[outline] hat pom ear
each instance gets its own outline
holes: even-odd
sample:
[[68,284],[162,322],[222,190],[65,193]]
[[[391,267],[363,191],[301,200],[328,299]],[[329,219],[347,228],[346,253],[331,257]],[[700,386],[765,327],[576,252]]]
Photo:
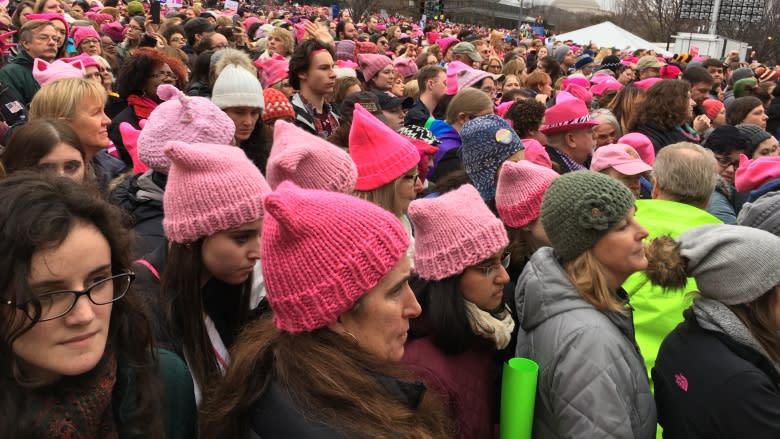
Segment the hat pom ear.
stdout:
[[161,84],[157,90],[157,94],[160,99],[164,101],[167,101],[177,96],[184,95],[177,88],[169,84]]
[[36,70],[40,72],[44,72],[45,71],[49,68],[50,64],[46,61],[42,59],[38,58],[37,57],[34,61],[34,70]]

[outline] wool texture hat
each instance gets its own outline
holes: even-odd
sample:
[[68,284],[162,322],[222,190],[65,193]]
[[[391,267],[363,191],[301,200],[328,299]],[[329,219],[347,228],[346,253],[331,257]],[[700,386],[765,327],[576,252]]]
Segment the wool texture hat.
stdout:
[[600,69],[607,69],[612,70],[614,73],[620,65],[621,61],[619,57],[612,55],[603,58],[599,66]]
[[446,83],[447,87],[446,94],[451,96],[456,94],[459,90],[459,73],[472,68],[463,63],[458,61],[453,61],[447,64],[446,79]]
[[227,145],[231,142],[235,134],[235,124],[228,116],[207,98],[187,96],[171,84],[161,84],[157,90],[157,95],[163,102],[152,111],[138,138],[138,153],[140,160],[153,170],[167,174],[170,167],[170,161],[163,151],[165,145],[168,141],[175,140],[187,143],[213,143]]
[[678,66],[669,64],[660,68],[660,77],[663,79],[678,79],[681,74],[682,74],[682,70]]
[[725,107],[723,103],[719,100],[715,99],[705,99],[702,104],[703,109],[704,108],[705,112],[709,119],[714,120],[718,115]]
[[417,73],[418,69],[417,65],[414,59],[409,58],[405,57],[400,57],[395,59],[393,63],[396,70],[404,79],[409,78],[413,76]]
[[279,120],[275,123],[273,145],[271,149],[266,170],[266,178],[271,188],[275,190],[282,181],[288,180],[305,189],[316,189],[351,194],[357,181],[358,171],[352,159],[346,152],[318,136],[313,135],[290,123]]
[[440,46],[442,58],[446,55],[448,49],[460,41],[456,37],[448,37],[444,38],[441,38],[435,43]]
[[353,40],[342,40],[335,42],[335,48],[336,60],[346,60],[353,61],[355,58],[355,53],[356,45]]
[[130,16],[139,15],[144,15],[144,9],[143,5],[140,1],[134,0],[129,2],[128,2],[126,6],[128,15]]
[[167,237],[174,242],[184,244],[193,242],[221,231],[226,231],[263,218],[263,197],[270,192],[270,188],[258,169],[239,147],[224,145],[202,144],[188,144],[172,140],[165,145],[164,152],[172,164],[169,173],[163,200],[164,212],[163,226]]
[[575,83],[571,83],[566,86],[564,90],[572,95],[576,98],[582,101],[589,107],[593,99],[593,94],[587,89]]
[[651,140],[644,134],[631,132],[618,139],[617,143],[631,146],[638,154],[642,161],[651,166],[654,162],[655,158],[655,150]]
[[746,150],[748,146],[747,138],[736,127],[729,125],[725,125],[715,128],[701,145],[716,153],[723,154],[728,154],[735,150]]
[[441,280],[463,272],[467,268],[483,261],[507,246],[508,238],[503,224],[490,210],[472,185],[466,184],[457,189],[435,198],[415,200],[410,204],[408,214],[415,231],[415,270],[420,277],[427,280]]
[[614,178],[592,171],[577,171],[562,175],[551,183],[543,198],[540,217],[545,231],[556,254],[565,262],[575,258],[590,248],[622,220],[636,201],[628,188]]
[[744,153],[750,158],[754,155],[753,154],[759,145],[766,140],[771,138],[773,136],[768,132],[757,125],[749,124],[739,124],[735,126],[740,133],[747,141],[747,145]]
[[561,83],[564,89],[571,84],[575,84],[586,89],[589,89],[591,85],[589,80],[583,76],[573,76],[575,75],[564,78]]
[[397,217],[377,205],[346,194],[298,188],[290,182],[284,182],[272,193],[265,198],[265,216],[261,241],[263,254],[262,269],[268,300],[273,312],[273,319],[277,329],[292,333],[309,332],[335,322],[339,316],[348,310],[394,268],[409,247],[409,237]]
[[100,36],[99,35],[92,26],[76,26],[73,32],[74,45],[77,49],[83,41],[88,38],[95,38],[99,44],[100,40]]
[[471,119],[464,126],[460,134],[462,143],[460,153],[464,168],[484,200],[494,200],[496,193],[496,177],[498,169],[505,160],[517,152],[524,149],[523,143],[515,132],[504,119],[496,115],[489,115]]
[[600,122],[591,118],[587,107],[585,103],[578,99],[558,103],[545,111],[544,123],[538,130],[544,134],[553,134],[598,125]]
[[571,51],[571,48],[565,45],[562,45],[553,51],[553,57],[557,63],[561,64],[564,60],[565,56]]
[[749,192],[759,188],[769,181],[780,178],[780,156],[766,156],[751,160],[744,154],[740,154],[740,162],[735,174],[735,186],[738,192]]
[[70,25],[62,14],[53,13],[49,12],[43,13],[34,13],[25,15],[26,21],[34,20],[38,20],[51,21],[56,20],[61,22],[64,24],[65,30],[66,35],[70,35]]
[[752,302],[780,283],[780,267],[776,263],[780,258],[780,238],[766,231],[749,227],[718,224],[710,224],[691,229],[681,234],[677,240],[680,246],[680,254],[687,259],[686,274],[695,279],[701,295],[718,301],[727,305],[734,305]]
[[81,62],[85,70],[89,67],[94,67],[101,68],[102,66],[96,59],[89,55],[85,52],[80,54],[72,57],[64,58],[60,58],[64,61],[70,63],[77,62]]
[[289,61],[284,57],[278,54],[274,53],[272,57],[268,58],[259,58],[253,63],[260,73],[260,78],[263,88],[268,88],[288,77],[289,67]]
[[508,227],[520,229],[530,224],[539,218],[543,197],[551,182],[560,176],[550,168],[546,168],[532,163],[526,160],[522,160],[518,162],[504,162],[499,173],[496,195],[496,208],[501,219]]
[[274,88],[265,88],[263,92],[265,108],[264,107],[262,118],[264,122],[266,122],[286,117],[294,120],[296,116],[291,103],[284,93]]
[[355,104],[349,136],[349,152],[358,169],[358,178],[355,189],[359,191],[370,191],[381,187],[394,181],[417,166],[419,159],[419,154],[413,144],[405,137],[395,132],[371,114],[359,104]]
[[520,139],[525,147],[524,152],[524,160],[548,168],[552,169],[552,162],[545,148],[538,140],[531,138]]
[[244,68],[234,64],[230,64],[224,68],[215,81],[212,93],[211,101],[217,106],[222,109],[236,107],[250,107],[264,109],[264,104],[262,87],[256,76]]
[[613,79],[608,81],[604,81],[597,84],[594,84],[591,88],[591,93],[595,96],[602,96],[606,91],[610,90],[614,90],[616,91],[621,89],[623,85],[618,81]]
[[661,81],[662,81],[662,79],[658,77],[653,77],[634,82],[633,83],[634,86],[640,89],[645,91],[649,90],[652,86]]
[[358,63],[363,73],[363,77],[367,83],[376,76],[381,71],[386,67],[393,64],[392,60],[385,55],[373,54],[360,54],[358,57]]
[[476,84],[484,79],[488,77],[492,77],[492,75],[485,71],[471,68],[466,67],[468,68],[458,71],[457,76],[457,90],[460,91],[465,89]]
[[51,63],[39,58],[34,58],[33,63],[32,74],[35,80],[42,86],[48,83],[59,79],[68,78],[84,78],[84,69],[83,62],[79,60],[74,61],[56,60]]
[[594,63],[594,61],[592,57],[586,54],[582,54],[576,58],[574,67],[576,70],[580,70],[585,67]]
[[602,146],[596,149],[592,156],[590,170],[597,172],[610,168],[614,169],[622,174],[632,176],[653,170],[651,166],[644,162],[634,148],[629,145],[619,143]]
[[441,143],[430,130],[421,126],[413,125],[409,125],[399,128],[398,133],[410,139],[412,143],[416,148],[420,158],[417,166],[419,177],[422,183],[425,183],[426,176],[428,175],[430,166],[430,160],[434,154],[439,151],[436,145]]
[[752,77],[748,78],[741,79],[735,82],[733,88],[735,98],[746,96],[750,88],[756,88],[758,81]]
[[111,39],[115,43],[121,42],[124,38],[124,28],[120,22],[114,22],[103,24],[101,27],[101,31]]
[[745,203],[742,208],[736,222],[740,225],[761,229],[780,237],[780,191],[776,191],[767,193],[751,203]]

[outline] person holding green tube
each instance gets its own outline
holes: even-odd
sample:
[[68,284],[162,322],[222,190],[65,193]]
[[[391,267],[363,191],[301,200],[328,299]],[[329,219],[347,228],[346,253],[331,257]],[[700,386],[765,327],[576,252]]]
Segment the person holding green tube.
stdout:
[[656,411],[642,357],[635,341],[628,296],[620,286],[629,275],[646,267],[648,263],[642,241],[649,234],[635,219],[634,197],[628,189],[616,180],[593,171],[579,171],[560,176],[551,183],[544,196],[541,209],[542,224],[551,244],[534,253],[517,282],[515,299],[519,326],[516,355],[538,362],[539,370],[533,427],[533,438],[613,438],[650,439],[656,435]]

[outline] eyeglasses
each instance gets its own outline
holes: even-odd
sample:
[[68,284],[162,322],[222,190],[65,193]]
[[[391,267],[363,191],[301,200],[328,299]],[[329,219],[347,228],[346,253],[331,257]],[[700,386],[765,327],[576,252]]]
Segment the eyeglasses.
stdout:
[[716,159],[719,165],[724,168],[724,169],[730,167],[728,166],[732,166],[735,170],[739,168],[739,160],[735,160],[733,161],[731,160],[727,157],[719,156],[715,156]]
[[40,42],[46,42],[50,41],[57,42],[61,39],[59,35],[46,35],[42,34],[35,37],[36,40]]
[[38,317],[37,322],[52,320],[63,316],[71,311],[80,297],[86,295],[94,305],[105,305],[121,299],[127,292],[135,277],[134,272],[128,272],[115,275],[96,282],[82,291],[56,291],[42,294],[33,299],[16,305],[10,299],[1,303],[14,307],[25,313],[28,318],[34,320]]
[[150,78],[159,79],[164,79],[165,77],[169,77],[174,80],[178,80],[178,77],[174,72],[161,71],[150,75],[152,77]]
[[184,38],[176,37],[172,38],[170,40],[171,43],[177,43],[184,42],[185,40]]
[[511,252],[505,251],[502,255],[500,260],[500,264],[492,263],[488,265],[476,266],[473,268],[480,270],[484,276],[489,278],[499,273],[499,268],[502,267],[506,270],[509,266],[511,261]]

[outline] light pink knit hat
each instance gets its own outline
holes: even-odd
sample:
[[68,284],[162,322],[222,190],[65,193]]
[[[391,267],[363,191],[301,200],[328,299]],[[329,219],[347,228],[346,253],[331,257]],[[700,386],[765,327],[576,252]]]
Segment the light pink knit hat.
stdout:
[[365,82],[368,82],[372,79],[383,69],[387,66],[393,64],[393,61],[385,55],[373,54],[358,54],[358,63],[362,71]]
[[349,135],[349,149],[350,155],[358,169],[358,178],[355,189],[359,191],[368,191],[379,188],[397,179],[417,166],[419,159],[419,155],[416,148],[409,139],[395,132],[372,115],[359,104],[355,104],[352,123]]
[[283,181],[288,180],[305,189],[316,189],[351,194],[357,181],[358,171],[352,159],[346,152],[318,136],[313,135],[292,124],[278,119],[274,126],[274,138],[266,169],[266,179],[273,190]]
[[403,226],[394,215],[371,203],[350,195],[332,192],[302,189],[289,182],[283,182],[275,191],[266,197],[262,242],[263,261],[262,268],[268,300],[273,312],[274,323],[279,330],[292,333],[309,332],[335,322],[340,315],[352,308],[356,301],[377,285],[382,278],[395,266],[408,249],[409,241]]
[[280,81],[288,77],[289,65],[289,61],[281,55],[274,53],[271,58],[258,58],[254,63],[260,74],[260,79],[263,89],[268,88]]
[[158,87],[157,92],[158,97],[164,101],[153,110],[138,139],[138,154],[141,161],[151,168],[159,172],[167,173],[171,163],[164,153],[163,148],[167,141],[174,140],[191,143],[213,143],[227,145],[231,142],[235,134],[235,124],[228,116],[207,98],[186,96],[173,85],[163,84]]
[[68,78],[84,78],[84,66],[81,60],[68,61],[60,59],[56,60],[51,63],[39,58],[34,58],[33,63],[32,76],[42,87],[48,83],[59,79]]
[[488,77],[493,77],[490,73],[484,71],[471,68],[467,68],[457,72],[456,76],[457,82],[458,91],[460,91],[471,86]]
[[441,280],[463,272],[466,268],[474,265],[490,257],[508,244],[508,238],[503,224],[489,209],[474,186],[468,184],[436,198],[415,200],[409,205],[408,215],[415,229],[415,271],[425,280]]
[[522,160],[518,162],[505,162],[500,170],[499,174],[495,202],[500,219],[509,227],[514,228],[522,228],[539,218],[543,196],[552,181],[560,175],[551,169],[531,163],[526,160]]
[[258,169],[239,147],[209,144],[188,144],[177,141],[169,141],[163,149],[171,164],[163,200],[164,212],[163,226],[167,237],[173,242],[186,244],[222,231],[226,231],[263,218],[263,197],[272,191]]
[[394,60],[393,63],[396,70],[403,78],[410,78],[418,72],[418,68],[416,63],[414,59],[403,57],[399,57]]
[[451,96],[456,94],[459,90],[459,85],[458,76],[460,72],[470,69],[470,67],[463,63],[459,61],[453,61],[447,64],[446,79],[446,83],[447,87],[446,94]]

